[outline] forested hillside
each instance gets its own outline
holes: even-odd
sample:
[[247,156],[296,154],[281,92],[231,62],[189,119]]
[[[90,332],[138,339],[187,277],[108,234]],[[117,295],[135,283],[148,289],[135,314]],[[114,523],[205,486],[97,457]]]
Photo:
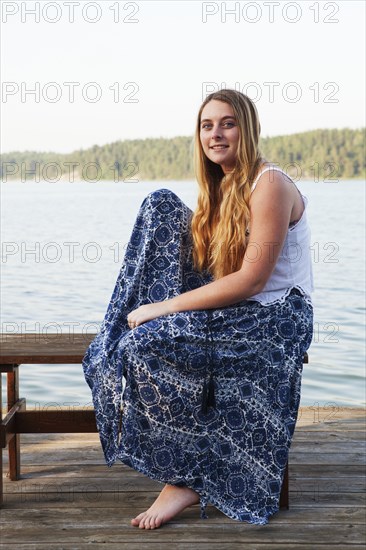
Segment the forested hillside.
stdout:
[[[96,145],[86,150],[78,150],[68,154],[31,152],[31,151],[2,154],[1,171],[2,181],[16,180],[29,181],[42,180],[51,181],[89,181],[110,180],[121,181],[158,180],[178,180],[194,178],[192,159],[193,153],[193,138],[184,136],[170,139],[156,138],[119,141],[101,146]],[[330,181],[353,178],[365,178],[365,129],[345,129],[322,129],[284,136],[270,137],[261,140],[261,148],[265,157],[298,178],[318,181]]]

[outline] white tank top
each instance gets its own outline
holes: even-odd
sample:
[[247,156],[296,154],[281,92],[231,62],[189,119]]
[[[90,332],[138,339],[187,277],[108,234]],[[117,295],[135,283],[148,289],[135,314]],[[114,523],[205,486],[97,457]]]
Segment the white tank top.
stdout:
[[[274,269],[263,290],[259,293],[252,296],[247,299],[258,301],[264,305],[268,305],[278,300],[283,301],[293,288],[297,288],[304,296],[307,301],[311,304],[311,294],[314,289],[312,263],[311,255],[310,228],[307,221],[306,210],[308,199],[300,193],[304,204],[304,210],[300,219],[294,224],[289,227],[283,247],[278,258]],[[250,191],[253,192],[261,175],[270,170],[276,170],[281,172],[290,179],[288,175],[279,168],[273,166],[265,168],[261,171],[253,183]]]

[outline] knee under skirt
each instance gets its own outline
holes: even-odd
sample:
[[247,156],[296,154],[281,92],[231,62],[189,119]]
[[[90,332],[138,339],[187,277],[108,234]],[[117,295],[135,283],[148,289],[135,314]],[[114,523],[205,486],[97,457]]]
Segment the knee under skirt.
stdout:
[[[107,464],[111,466],[118,460],[155,480],[173,485],[190,487],[200,495],[202,512],[208,501],[232,519],[266,525],[270,516],[278,511],[280,492],[299,407],[303,356],[312,339],[313,308],[295,287],[284,299],[265,306],[256,301],[246,300],[225,308],[179,312],[157,318],[131,330],[126,322],[128,313],[145,303],[162,301],[212,281],[210,274],[195,272],[192,262],[192,243],[190,230],[191,210],[171,191],[163,189],[149,194],[141,205],[109,305],[100,330],[86,352],[83,361],[84,376],[91,389],[101,442]],[[212,394],[207,401],[207,387]]]

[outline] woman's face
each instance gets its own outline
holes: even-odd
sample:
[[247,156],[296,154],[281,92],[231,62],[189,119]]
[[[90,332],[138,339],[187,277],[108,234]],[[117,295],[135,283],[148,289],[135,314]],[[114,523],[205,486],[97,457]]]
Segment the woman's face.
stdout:
[[217,100],[211,100],[205,106],[201,114],[200,129],[200,139],[205,155],[213,162],[220,165],[224,172],[227,173],[233,170],[235,166],[239,136],[239,130],[232,107],[227,103]]

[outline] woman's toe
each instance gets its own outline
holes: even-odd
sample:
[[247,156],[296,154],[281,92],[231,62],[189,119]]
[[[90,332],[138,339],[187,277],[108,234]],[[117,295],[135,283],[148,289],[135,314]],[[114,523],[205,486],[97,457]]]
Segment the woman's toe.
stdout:
[[137,516],[131,520],[131,524],[134,526],[140,526],[140,524],[142,520],[146,515],[146,512],[142,512],[144,513],[141,513]]
[[145,529],[150,529],[150,516],[149,516],[146,514],[142,519],[140,523],[140,528]]
[[151,516],[149,523],[149,529],[155,529],[155,516]]
[[161,518],[159,517],[158,516],[155,520],[155,528],[157,528],[161,527],[161,526],[163,522]]

